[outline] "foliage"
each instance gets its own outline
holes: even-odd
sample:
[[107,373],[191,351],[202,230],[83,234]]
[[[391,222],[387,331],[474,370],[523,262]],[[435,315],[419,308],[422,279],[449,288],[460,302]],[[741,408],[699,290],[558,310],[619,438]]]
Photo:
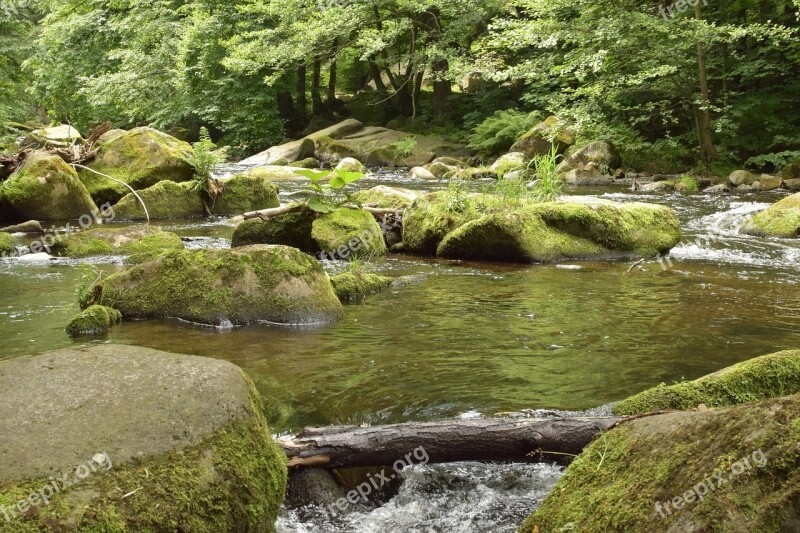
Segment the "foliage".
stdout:
[[760,168],[770,167],[773,169],[781,169],[793,161],[800,160],[800,150],[796,151],[786,151],[762,155],[749,158],[744,164],[748,167],[762,169]]
[[532,163],[534,170],[535,176],[537,180],[531,190],[531,199],[536,202],[548,202],[555,201],[560,194],[563,188],[563,183],[559,177],[556,170],[559,157],[554,144],[549,153],[535,157]]
[[692,192],[697,192],[699,189],[699,185],[697,181],[694,177],[690,176],[682,176],[678,182],[683,185],[687,191]]
[[512,109],[503,111],[498,111],[483,121],[474,128],[469,136],[469,146],[481,156],[486,158],[506,152],[514,143],[520,137],[540,121],[541,117],[540,113],[525,113]]
[[415,136],[409,136],[404,139],[396,142],[391,145],[397,149],[398,153],[403,157],[407,157],[413,154],[415,150],[417,145],[417,141]]
[[[307,178],[311,181],[311,195],[306,201],[306,205],[312,210],[319,213],[330,213],[349,203],[358,203],[353,201],[350,191],[345,187],[364,177],[364,173],[356,172],[350,172],[340,169],[336,169],[331,173],[308,170],[297,170],[297,174]],[[324,183],[326,178],[330,178],[328,182]]]
[[448,201],[446,207],[447,212],[462,213],[468,210],[471,206],[471,201],[469,195],[469,191],[467,187],[467,181],[457,174],[450,177],[448,181]]
[[189,159],[190,164],[194,167],[194,189],[207,194],[213,194],[213,189],[209,184],[212,177],[212,173],[216,167],[225,162],[227,158],[227,152],[226,148],[217,149],[217,147],[212,141],[206,128],[202,127],[200,130],[200,141],[193,143],[193,149],[192,154]]

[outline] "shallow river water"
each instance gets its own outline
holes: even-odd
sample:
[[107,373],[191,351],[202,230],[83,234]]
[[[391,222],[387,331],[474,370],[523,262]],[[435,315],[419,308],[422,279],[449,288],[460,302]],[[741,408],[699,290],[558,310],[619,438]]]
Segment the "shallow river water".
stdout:
[[[738,235],[737,228],[753,213],[780,199],[781,195],[645,195],[618,189],[572,191],[622,201],[648,201],[670,205],[679,213],[685,237],[667,261],[650,260],[628,272],[632,262],[571,262],[553,265],[509,265],[436,260],[394,255],[375,263],[375,271],[403,279],[403,283],[358,305],[346,306],[344,320],[329,327],[306,329],[263,325],[222,331],[166,320],[123,323],[103,341],[227,359],[245,368],[269,402],[268,418],[275,433],[289,434],[306,425],[382,423],[476,416],[534,408],[581,410],[611,402],[659,383],[692,379],[749,358],[800,345],[800,241],[762,239]],[[542,499],[558,477],[559,469],[545,465],[485,465],[465,464],[417,466],[407,471],[399,494],[383,507],[329,519],[310,509],[282,513],[280,531],[513,531]],[[78,310],[74,289],[91,268],[111,271],[121,267],[121,258],[99,258],[86,263],[60,259],[40,262],[0,258],[0,359],[87,343],[70,339],[62,329]],[[167,222],[162,227],[180,233],[191,247],[227,247],[234,226],[222,220]],[[410,186],[402,176],[383,172],[359,184],[362,189],[379,184]],[[288,188],[282,195],[286,200],[297,194]],[[342,265],[326,263],[332,273]],[[435,182],[426,188],[445,187]]]

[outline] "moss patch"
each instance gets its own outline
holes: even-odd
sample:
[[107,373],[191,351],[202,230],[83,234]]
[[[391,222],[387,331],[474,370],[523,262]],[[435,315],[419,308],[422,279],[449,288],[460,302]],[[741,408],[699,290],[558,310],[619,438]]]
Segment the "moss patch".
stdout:
[[152,226],[137,226],[135,227],[103,227],[86,230],[69,236],[51,246],[51,254],[58,256],[79,258],[91,256],[120,254],[132,256],[131,260],[135,262],[146,260],[165,251],[183,249],[183,244],[179,236]]
[[15,255],[15,251],[16,239],[12,235],[5,233],[0,233],[0,256],[8,256]]
[[[199,444],[168,453],[136,460],[93,475],[55,495],[48,505],[39,505],[4,525],[3,531],[18,533],[41,531],[121,532],[128,531],[185,531],[214,533],[220,531],[273,531],[286,486],[286,456],[272,439],[266,422],[260,412],[260,398],[250,382],[253,415],[248,419],[236,422],[208,437]],[[0,486],[0,506],[10,507],[51,481],[40,479]]]
[[410,206],[420,193],[408,189],[389,187],[381,185],[367,190],[359,191],[353,195],[353,199],[363,205],[369,205],[381,208],[403,209]]
[[[169,180],[162,181],[151,187],[137,192],[146,205],[151,220],[201,217],[205,214],[200,194],[195,190],[192,182],[177,183]],[[113,208],[116,220],[145,220],[146,216],[141,204],[131,192],[120,200]]]
[[316,217],[315,213],[306,211],[285,214],[264,220],[260,218],[246,220],[237,225],[232,236],[232,247],[238,247],[259,244],[270,244],[291,246],[307,252],[313,253],[320,251],[318,244],[311,238],[312,225]]
[[111,326],[117,323],[121,320],[121,315],[119,311],[111,308],[99,305],[93,305],[84,310],[73,319],[66,328],[67,333],[75,336],[88,335],[101,335],[107,333]]
[[246,212],[270,208],[279,207],[278,189],[267,176],[255,174],[241,174],[223,182],[223,193],[215,198],[211,209],[214,214],[223,215],[240,215]]
[[354,209],[340,208],[333,212],[322,215],[313,221],[311,236],[321,250],[327,253],[335,252],[339,259],[360,258],[366,258],[385,255],[387,250],[382,231],[373,216],[368,212],[362,209]]
[[65,163],[60,157],[43,153],[35,153],[29,156],[19,171],[2,184],[0,193],[7,215],[16,220],[75,220],[85,215],[96,216],[97,210],[95,205],[74,169]]
[[701,404],[711,407],[722,407],[792,394],[800,393],[800,350],[789,350],[748,360],[695,380],[667,386],[663,384],[657,387],[649,389],[624,400],[613,408],[614,414],[627,415],[661,410],[694,408]]
[[[190,180],[195,172],[189,160],[192,150],[191,146],[187,143],[148,127],[140,127],[111,138],[101,144],[99,154],[88,166],[94,170],[111,176],[128,184],[137,190],[146,189],[163,180],[180,182]],[[128,189],[120,184],[89,171],[81,170],[80,177],[91,195],[97,203],[116,202],[129,193]]]
[[[800,445],[800,395],[704,412],[681,412],[634,420],[602,435],[574,461],[543,504],[520,528],[519,532],[606,531],[706,531],[710,532],[749,531],[777,532],[794,530],[800,498]],[[685,506],[678,510],[671,504],[667,513],[665,504],[693,489],[709,478],[716,484],[701,501],[684,497]],[[721,473],[727,483],[717,486],[717,472]]]
[[201,324],[218,325],[244,325],[257,322],[270,322],[288,324],[310,324],[335,322],[341,317],[342,309],[328,278],[318,261],[296,249],[284,246],[257,245],[233,250],[207,249],[166,252],[154,260],[109,276],[96,287],[94,302],[119,309],[124,317],[135,318],[174,317]]
[[343,301],[351,301],[367,295],[377,293],[383,291],[391,285],[392,279],[387,277],[365,272],[355,271],[357,272],[346,272],[332,277],[331,282],[338,297]]
[[800,235],[800,192],[781,200],[764,211],[753,216],[743,229],[743,233],[760,236],[789,237],[795,237]]

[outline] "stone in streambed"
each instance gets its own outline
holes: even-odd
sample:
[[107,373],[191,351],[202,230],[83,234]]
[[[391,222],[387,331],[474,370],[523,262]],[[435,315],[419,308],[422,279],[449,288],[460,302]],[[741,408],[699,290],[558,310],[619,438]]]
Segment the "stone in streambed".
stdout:
[[361,297],[383,291],[391,285],[393,280],[387,277],[371,273],[356,271],[352,271],[342,273],[332,277],[331,280],[335,291],[340,300],[345,301],[351,301]]
[[[10,521],[3,520],[3,531],[191,531],[201,533],[224,531],[273,531],[286,485],[286,458],[275,444],[261,410],[263,401],[241,369],[226,361],[121,345],[101,345],[86,349],[64,349],[34,357],[21,357],[0,362],[0,408],[4,414],[0,429],[0,506],[8,510]],[[64,475],[76,484],[51,494],[48,504],[41,501],[23,513],[13,507]]]
[[121,320],[121,314],[117,310],[100,305],[92,305],[77,315],[69,324],[65,329],[69,334],[75,336],[103,335],[108,332],[111,326],[117,323]]
[[752,217],[742,229],[742,233],[759,236],[786,237],[795,237],[800,236],[800,193],[785,198]]
[[57,240],[50,247],[52,255],[77,258],[102,255],[131,255],[133,260],[139,261],[146,260],[165,251],[183,249],[183,244],[179,236],[156,227],[143,225],[126,227],[101,227],[85,230]]

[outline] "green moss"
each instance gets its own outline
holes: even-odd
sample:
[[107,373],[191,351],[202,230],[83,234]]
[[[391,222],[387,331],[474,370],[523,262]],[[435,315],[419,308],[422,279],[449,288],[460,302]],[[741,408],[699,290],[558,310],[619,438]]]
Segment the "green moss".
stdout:
[[324,161],[335,161],[347,157],[357,157],[358,155],[355,151],[339,141],[335,140],[328,136],[323,136],[315,139],[314,140],[316,148],[315,152],[317,157]]
[[695,380],[671,385],[662,385],[649,389],[620,402],[614,409],[614,414],[627,415],[661,410],[694,408],[701,404],[711,407],[721,407],[792,394],[800,392],[800,350],[789,350],[748,360]]
[[387,251],[381,228],[370,213],[362,209],[354,209],[340,208],[333,212],[321,216],[313,221],[311,236],[323,252],[328,253],[336,251],[339,259],[362,258],[367,258],[385,255]]
[[[190,180],[195,172],[189,161],[192,149],[189,144],[151,128],[143,127],[134,129],[111,139],[101,144],[99,154],[88,166],[94,170],[111,176],[128,184],[137,190],[146,189],[163,180],[180,182]],[[91,195],[99,203],[109,202],[114,203],[130,192],[125,186],[86,170],[81,170],[80,177]]]
[[368,166],[375,167],[397,167],[404,166],[403,156],[400,152],[397,147],[389,145],[377,148],[369,152],[364,163]]
[[247,212],[270,208],[279,207],[278,188],[270,181],[268,177],[251,174],[239,174],[228,180],[223,181],[223,192],[214,199],[211,209],[214,214],[223,215],[240,215]]
[[[162,181],[151,187],[137,192],[144,202],[151,220],[161,220],[165,219],[202,217],[205,213],[200,195],[195,189],[192,182],[177,183],[169,180]],[[146,219],[144,210],[134,194],[130,193],[125,196],[113,207],[115,220],[142,220]]]
[[15,250],[16,240],[12,235],[5,233],[0,233],[0,256],[10,256],[15,254]]
[[277,182],[289,180],[291,181],[298,180],[306,180],[308,179],[297,174],[296,171],[289,167],[265,166],[252,168],[238,175],[255,179],[265,179],[272,182],[279,181]]
[[159,228],[150,226],[138,226],[134,227],[102,227],[90,229],[71,235],[56,242],[51,248],[51,254],[58,256],[79,258],[89,256],[119,254],[124,255],[130,255],[132,261],[141,261],[154,256],[164,251],[182,249],[183,244],[179,236],[173,233],[164,231]]
[[355,201],[363,205],[369,205],[381,208],[404,209],[410,206],[419,194],[418,192],[406,189],[383,186],[378,186],[370,189],[357,192],[352,196]]
[[308,169],[316,169],[320,168],[320,163],[317,159],[313,157],[309,157],[289,164],[290,167],[294,167]]
[[781,200],[764,211],[757,214],[744,226],[743,232],[748,234],[760,236],[793,237],[800,235],[800,192]]
[[468,208],[461,212],[452,212],[448,210],[449,194],[443,190],[439,192],[429,193],[417,199],[405,213],[403,221],[403,250],[409,253],[428,255],[434,255],[441,241],[445,238],[447,234],[464,224],[481,216],[471,202]]
[[376,293],[386,289],[391,285],[392,279],[387,277],[365,272],[357,271],[355,272],[346,272],[332,277],[331,280],[335,291],[340,300],[345,301],[354,300],[364,296]]
[[246,220],[237,225],[232,236],[232,247],[238,247],[259,244],[270,244],[291,246],[307,252],[313,253],[320,251],[318,244],[311,238],[312,225],[317,215],[307,211],[284,214],[264,220],[260,218]]
[[[234,423],[206,438],[200,444],[157,456],[138,459],[95,474],[55,495],[48,505],[39,505],[20,517],[5,523],[3,531],[22,533],[38,531],[121,532],[132,531],[150,532],[169,531],[183,531],[215,533],[221,531],[275,531],[275,523],[285,490],[287,474],[285,454],[272,440],[268,426],[260,411],[260,398],[251,383],[252,416],[245,420]],[[10,507],[51,481],[42,479],[0,486],[0,506]]]
[[93,305],[84,310],[73,319],[65,329],[69,334],[77,336],[84,335],[99,335],[107,333],[111,326],[117,323],[121,320],[121,315],[119,311],[111,308],[99,305]]
[[[585,449],[571,465],[540,508],[522,526],[519,532],[600,531],[696,531],[723,532],[740,530],[767,532],[789,531],[800,494],[800,455],[797,444],[800,431],[791,423],[800,417],[800,396],[794,396],[703,412],[682,412],[634,420],[604,434]],[[664,504],[685,493],[710,478],[720,470],[727,483],[709,490],[702,500],[695,498],[681,509],[664,510]],[[732,464],[743,466],[742,459],[747,459],[752,466],[739,475],[732,475]]]
[[699,185],[697,181],[694,177],[688,176],[682,176],[679,181],[677,187],[688,192],[699,192]]
[[97,209],[74,169],[68,165],[58,156],[38,152],[29,156],[19,171],[2,184],[0,195],[6,211],[14,220],[75,220],[85,215],[94,217],[97,213]]
[[252,246],[231,250],[209,249],[172,251],[162,254],[154,260],[112,275],[101,282],[95,290],[94,302],[117,308],[125,318],[149,318],[174,317],[201,324],[220,325],[226,324],[243,325],[258,322],[268,322],[292,324],[331,323],[341,318],[342,309],[328,278],[318,261],[296,249],[284,246]]

